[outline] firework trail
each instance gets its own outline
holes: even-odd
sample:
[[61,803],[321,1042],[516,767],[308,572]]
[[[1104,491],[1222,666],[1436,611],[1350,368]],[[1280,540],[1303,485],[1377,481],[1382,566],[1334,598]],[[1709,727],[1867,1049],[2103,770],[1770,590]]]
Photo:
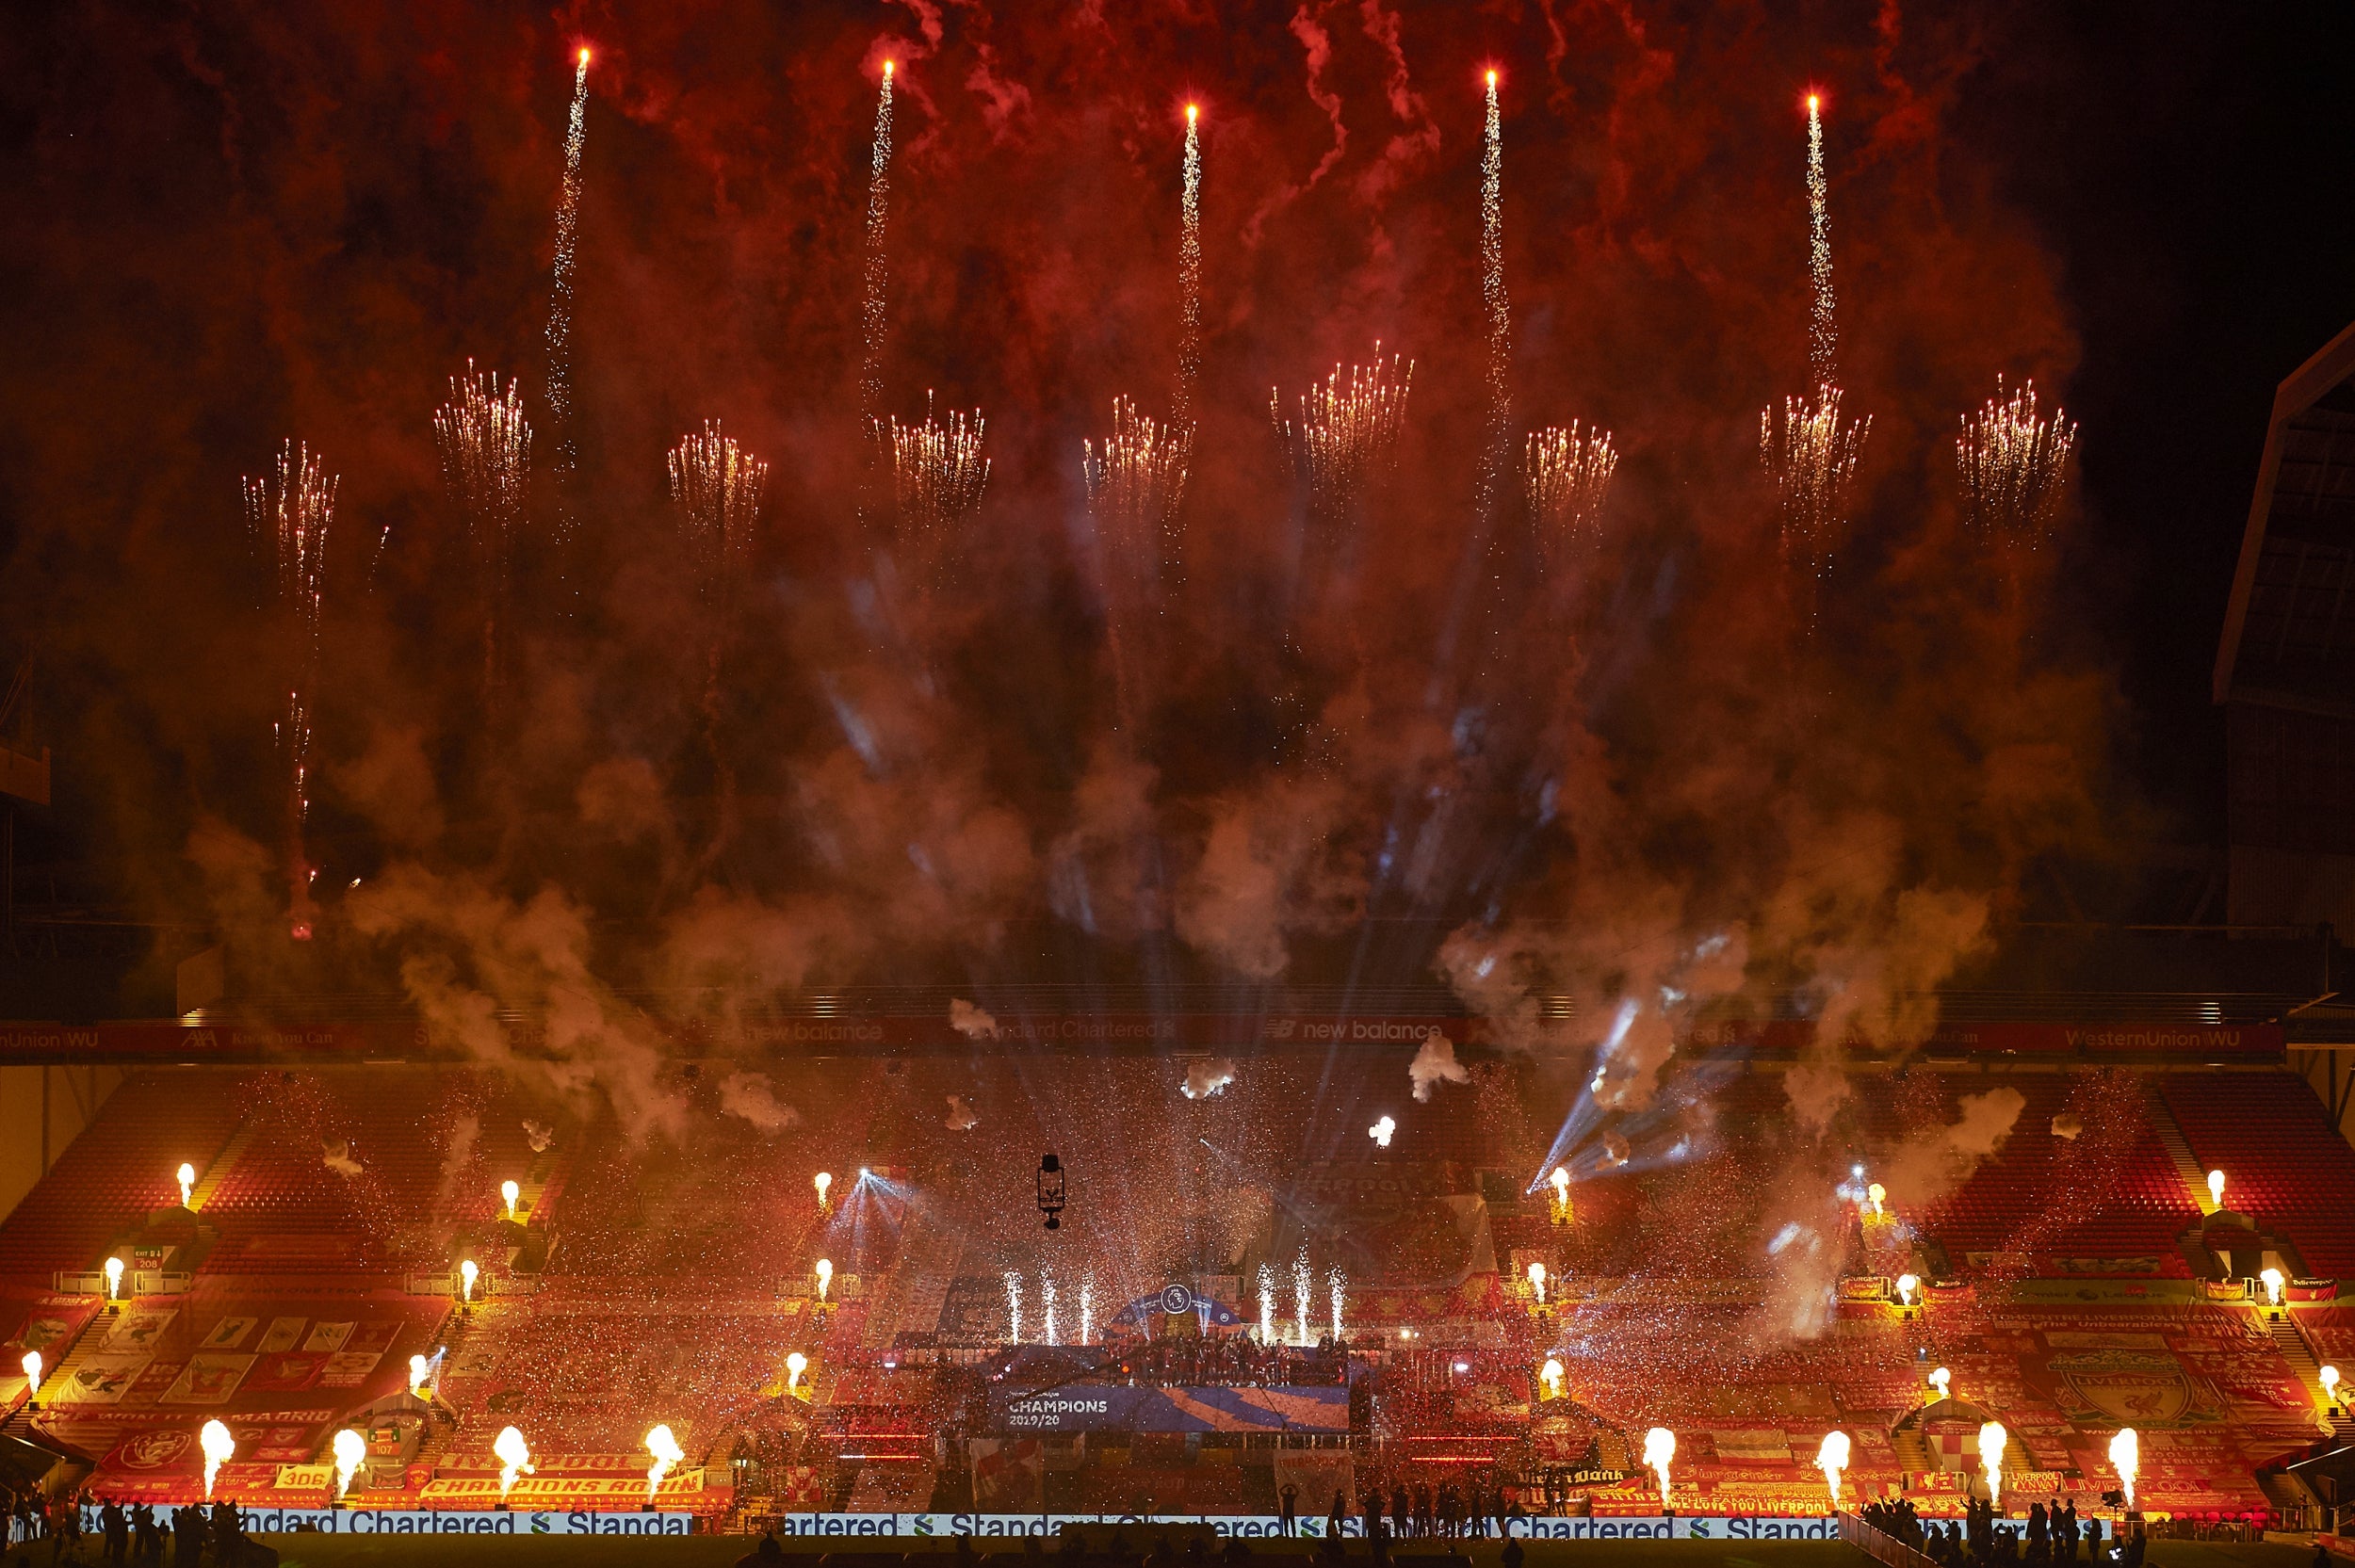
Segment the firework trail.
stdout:
[[524,414],[518,383],[510,380],[502,390],[496,372],[477,373],[470,359],[466,377],[450,379],[450,400],[434,412],[433,426],[447,495],[466,520],[482,592],[485,694],[498,687],[504,651],[502,644],[511,581],[513,546],[526,501],[531,434]]
[[1779,413],[1770,408],[1761,414],[1761,453],[1779,514],[1779,548],[1784,564],[1801,578],[1809,630],[1814,629],[1822,584],[1828,578],[1852,501],[1856,473],[1872,420],[1843,421],[1841,391],[1827,383],[1813,399],[1787,398]]
[[1313,1288],[1313,1280],[1307,1246],[1304,1242],[1293,1267],[1293,1279],[1297,1342],[1304,1345],[1310,1343],[1308,1327],[1309,1304]]
[[1809,144],[1806,184],[1810,211],[1810,274],[1812,290],[1810,323],[1811,376],[1818,390],[1834,384],[1837,339],[1827,213],[1827,183],[1826,179],[1819,96],[1811,93],[1807,100],[1809,119]]
[[1178,373],[1172,420],[1175,426],[1191,430],[1194,423],[1193,408],[1200,370],[1202,309],[1201,287],[1202,253],[1200,238],[1200,156],[1197,105],[1188,105],[1183,163],[1180,260],[1181,318]]
[[278,605],[290,620],[290,642],[281,670],[285,697],[277,733],[288,765],[290,932],[300,941],[311,935],[311,868],[304,845],[315,693],[320,663],[325,548],[333,519],[337,480],[305,446],[289,439],[281,450],[274,476],[245,479],[243,489],[247,520],[256,545],[271,552],[273,588]]
[[[895,63],[886,60],[879,91],[870,158],[869,186],[865,229],[865,258],[861,312],[860,409],[863,428],[878,439],[889,433],[882,413],[884,394],[882,363],[886,319],[888,268],[885,249],[889,197]],[[863,484],[860,509],[865,515],[873,502]],[[877,455],[879,441],[870,443],[869,458],[869,470]]]
[[2057,407],[2049,419],[2041,415],[2032,380],[2006,397],[2000,377],[1997,394],[1976,413],[1963,418],[1957,443],[1957,477],[1966,526],[1994,548],[2034,551],[2050,542],[2067,487],[2069,461],[2075,445],[2077,428]]
[[943,419],[934,416],[929,392],[926,417],[918,425],[889,421],[886,443],[892,459],[900,540],[906,548],[927,563],[927,574],[935,578],[953,545],[956,526],[978,508],[989,477],[990,461],[983,454],[985,422],[977,409],[971,415],[951,412]]
[[747,566],[753,546],[769,466],[722,433],[719,421],[712,420],[698,433],[690,433],[669,453],[668,467],[673,499],[677,505],[699,594],[712,609],[724,612],[733,597],[733,587]]
[[1600,542],[1600,513],[1618,458],[1608,431],[1582,430],[1575,421],[1569,428],[1551,427],[1529,434],[1524,453],[1523,482],[1541,565],[1550,576],[1564,572]]
[[546,331],[548,397],[551,428],[557,444],[552,474],[555,490],[556,542],[560,579],[570,567],[567,558],[577,529],[572,490],[577,464],[577,448],[573,408],[572,362],[572,324],[575,262],[581,192],[589,50],[583,47],[577,54],[575,93],[571,104],[565,145],[565,164],[559,202],[550,311]]
[[1502,203],[1502,123],[1496,72],[1487,73],[1485,143],[1483,159],[1481,262],[1483,304],[1486,320],[1488,359],[1486,374],[1489,403],[1481,496],[1484,512],[1492,518],[1502,482],[1502,471],[1509,440],[1510,395],[1510,313],[1503,270]]
[[1299,397],[1297,419],[1286,420],[1279,394],[1271,389],[1271,414],[1279,442],[1307,493],[1312,531],[1323,544],[1332,546],[1353,521],[1369,487],[1390,472],[1405,423],[1414,364],[1395,355],[1386,365],[1377,341],[1372,364],[1340,367]]
[[1860,454],[1871,425],[1870,418],[1843,422],[1835,370],[1837,342],[1819,96],[1808,96],[1809,147],[1806,185],[1810,207],[1811,369],[1814,386],[1812,398],[1787,398],[1778,413],[1771,407],[1761,413],[1761,455],[1778,510],[1778,549],[1787,570],[1796,576],[1807,627],[1811,634],[1819,618],[1823,590],[1846,526]]

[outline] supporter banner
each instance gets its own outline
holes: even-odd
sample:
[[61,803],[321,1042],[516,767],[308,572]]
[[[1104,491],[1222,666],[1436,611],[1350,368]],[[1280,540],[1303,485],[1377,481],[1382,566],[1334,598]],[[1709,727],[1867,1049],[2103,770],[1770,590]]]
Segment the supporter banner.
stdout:
[[[914,1537],[918,1538],[1054,1536],[1067,1525],[1087,1528],[1180,1526],[1208,1527],[1222,1536],[1256,1539],[1284,1535],[1283,1522],[1276,1516],[1159,1513],[1129,1514],[1023,1514],[919,1512],[912,1513],[791,1513],[772,1520],[779,1534],[799,1537]],[[1832,1540],[1838,1536],[1837,1516],[1784,1517],[1744,1514],[1520,1519],[1508,1522],[1512,1537],[1526,1540],[1677,1539],[1710,1540]],[[1292,1532],[1304,1538],[1323,1538],[1326,1519],[1304,1508]],[[1362,1537],[1362,1519],[1354,1516],[1344,1523],[1344,1537]]]
[[[260,1536],[310,1532],[354,1535],[467,1534],[472,1535],[682,1535],[692,1533],[695,1515],[685,1511],[615,1512],[541,1511],[471,1511],[257,1508],[242,1508],[241,1518],[248,1533]],[[86,1504],[82,1510],[84,1533],[95,1537],[101,1530],[100,1508]]]
[[[72,1026],[45,1022],[0,1022],[0,1060],[207,1062],[462,1059],[470,1054],[454,1040],[416,1021],[265,1026],[129,1021]],[[1492,1032],[1485,1020],[1456,1017],[1220,1013],[1158,1014],[1078,1013],[1000,1017],[992,1037],[1002,1044],[1149,1051],[1189,1047],[1415,1045],[1436,1033],[1457,1044],[1490,1043]],[[2201,1061],[2279,1059],[2285,1049],[2281,1026],[2169,1024],[1997,1023],[1941,1026],[1922,1048],[1929,1052],[2004,1056],[2181,1059]],[[884,1053],[915,1048],[963,1049],[972,1044],[944,1015],[747,1018],[722,1032],[701,1023],[648,1019],[680,1052],[829,1054]],[[1812,1043],[1813,1025],[1803,1021],[1736,1021],[1700,1025],[1688,1041],[1694,1048],[1796,1053]],[[543,1026],[523,1020],[505,1025],[510,1047],[528,1056],[548,1050]],[[1853,1048],[1871,1053],[1871,1042],[1851,1042]]]
[[1074,1383],[1029,1397],[992,1394],[991,1423],[997,1431],[1015,1433],[1108,1431],[1178,1432],[1193,1431],[1296,1431],[1342,1432],[1349,1430],[1348,1389],[1338,1386],[1236,1386],[1140,1387]]

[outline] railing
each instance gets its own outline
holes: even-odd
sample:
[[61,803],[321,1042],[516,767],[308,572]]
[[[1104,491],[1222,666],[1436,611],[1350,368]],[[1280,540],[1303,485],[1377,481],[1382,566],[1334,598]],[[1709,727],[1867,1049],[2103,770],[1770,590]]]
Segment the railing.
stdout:
[[1841,1538],[1859,1548],[1876,1560],[1895,1568],[1937,1568],[1931,1559],[1917,1549],[1866,1522],[1858,1514],[1843,1511],[1837,1515]]

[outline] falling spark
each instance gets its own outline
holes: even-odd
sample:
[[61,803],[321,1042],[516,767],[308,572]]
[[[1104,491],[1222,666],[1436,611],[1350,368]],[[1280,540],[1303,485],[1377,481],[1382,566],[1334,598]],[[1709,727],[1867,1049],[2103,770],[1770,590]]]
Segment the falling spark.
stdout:
[[1178,515],[1190,470],[1192,430],[1159,423],[1138,412],[1131,399],[1117,396],[1113,402],[1111,433],[1100,442],[1083,442],[1083,476],[1090,509],[1111,562],[1110,575],[1129,592],[1151,592],[1178,562]]
[[180,1202],[183,1208],[191,1206],[193,1186],[196,1178],[196,1173],[192,1164],[184,1162],[175,1172],[180,1194]]
[[1181,312],[1178,372],[1171,424],[1190,431],[1195,423],[1193,408],[1200,370],[1202,311],[1201,285],[1202,258],[1199,198],[1201,170],[1197,105],[1189,104],[1186,110],[1187,127],[1184,146],[1179,266]]
[[527,497],[531,432],[524,415],[518,382],[510,380],[502,390],[497,372],[476,372],[470,359],[466,376],[450,380],[450,398],[432,416],[447,496],[465,519],[472,543],[483,617],[485,689],[499,685],[514,546]]
[[288,767],[288,818],[291,932],[300,941],[310,936],[310,885],[313,875],[303,843],[309,798],[314,695],[319,671],[326,541],[333,525],[337,480],[304,445],[289,439],[282,449],[274,477],[246,479],[244,489],[248,523],[255,540],[271,550],[277,604],[291,617],[293,644],[281,670],[285,697],[278,735]]
[[1809,119],[1809,144],[1806,184],[1810,212],[1810,274],[1812,290],[1811,313],[1811,367],[1814,383],[1819,390],[1833,386],[1836,334],[1831,257],[1828,234],[1827,199],[1819,96],[1811,93],[1807,101]]
[[500,1431],[493,1444],[493,1454],[503,1463],[500,1477],[500,1503],[504,1505],[518,1474],[536,1474],[526,1439],[517,1428],[509,1425]]
[[1835,1430],[1827,1433],[1821,1443],[1815,1463],[1826,1477],[1833,1510],[1837,1511],[1840,1506],[1842,1476],[1850,1463],[1851,1439],[1843,1431]]
[[1645,1440],[1643,1461],[1656,1475],[1664,1508],[1669,1505],[1671,1493],[1670,1465],[1676,1450],[1676,1435],[1667,1429],[1655,1427],[1648,1431]]
[[1551,427],[1530,433],[1525,447],[1523,479],[1541,564],[1550,574],[1563,571],[1600,542],[1600,513],[1618,459],[1609,431],[1583,431],[1575,421],[1567,428]]
[[1271,412],[1278,440],[1307,492],[1311,527],[1328,548],[1353,521],[1367,492],[1390,473],[1405,423],[1414,364],[1396,354],[1385,364],[1377,340],[1372,364],[1335,367],[1329,376],[1299,396],[1297,419],[1285,419],[1279,393],[1271,391]]
[[1858,467],[1872,420],[1843,421],[1841,390],[1827,383],[1821,385],[1812,402],[1795,396],[1785,400],[1778,418],[1771,407],[1761,414],[1761,454],[1779,512],[1779,550],[1785,566],[1799,578],[1811,630],[1815,622],[1821,586],[1828,577],[1848,516]]
[[2135,1505],[2135,1485],[2138,1470],[2138,1434],[2135,1428],[2122,1428],[2115,1434],[2108,1447],[2108,1457],[2121,1482],[2121,1489],[2127,1509],[2132,1510]]
[[648,1487],[647,1499],[649,1503],[653,1501],[663,1479],[674,1465],[683,1463],[686,1455],[668,1424],[658,1424],[646,1434],[644,1445],[654,1461],[647,1473]]
[[572,357],[572,318],[574,304],[574,275],[581,194],[589,50],[582,48],[577,55],[575,91],[570,109],[565,145],[565,162],[558,209],[550,310],[546,331],[549,414],[557,444],[552,476],[556,493],[556,542],[560,554],[572,544],[576,522],[570,494],[578,458],[573,412]]
[[211,1500],[215,1480],[219,1468],[234,1457],[236,1446],[232,1433],[223,1422],[216,1418],[205,1422],[200,1431],[200,1446],[204,1461],[204,1495],[207,1502]]
[[887,443],[892,458],[899,533],[902,542],[932,557],[936,571],[941,557],[952,541],[954,527],[978,508],[989,476],[990,462],[983,454],[985,422],[978,409],[970,415],[951,411],[944,419],[935,417],[928,392],[926,415],[920,423],[903,424],[894,418],[888,423]]
[[1965,525],[1990,545],[2034,551],[2048,544],[2054,534],[2066,491],[2069,464],[2078,430],[2057,408],[2048,419],[2039,412],[2038,396],[2032,380],[2006,397],[2000,377],[1997,393],[1977,413],[1964,417],[1957,443],[1957,477]]
[[1296,1343],[1306,1345],[1309,1343],[1308,1317],[1310,1299],[1313,1287],[1313,1278],[1309,1264],[1307,1248],[1304,1243],[1293,1266],[1293,1279],[1296,1324]]
[[340,1499],[348,1493],[350,1481],[364,1461],[365,1453],[365,1440],[359,1431],[347,1428],[336,1432],[332,1444],[336,1479],[336,1495]]
[[672,496],[679,509],[697,588],[707,606],[723,609],[750,559],[769,466],[722,433],[719,420],[706,421],[703,432],[687,434],[669,454],[668,466]]
[[1057,1318],[1058,1291],[1051,1271],[1042,1269],[1041,1274],[1042,1331],[1043,1342],[1050,1347],[1060,1344]]
[[1009,1269],[1003,1274],[1009,1315],[1009,1344],[1021,1344],[1022,1301],[1023,1292],[1021,1277],[1018,1272]]
[[1259,1340],[1262,1345],[1271,1345],[1276,1342],[1274,1321],[1275,1296],[1274,1271],[1269,1265],[1262,1263],[1258,1271],[1258,1287],[1259,1328]]
[[1978,1436],[1978,1447],[1984,1471],[1989,1484],[1990,1506],[2000,1510],[2000,1495],[2002,1478],[2002,1463],[2007,1441],[2007,1431],[2001,1423],[1990,1421],[1982,1425]]
[[1080,1284],[1079,1300],[1080,1324],[1078,1344],[1084,1345],[1092,1344],[1095,1336],[1094,1313],[1095,1280],[1092,1272],[1083,1274]]

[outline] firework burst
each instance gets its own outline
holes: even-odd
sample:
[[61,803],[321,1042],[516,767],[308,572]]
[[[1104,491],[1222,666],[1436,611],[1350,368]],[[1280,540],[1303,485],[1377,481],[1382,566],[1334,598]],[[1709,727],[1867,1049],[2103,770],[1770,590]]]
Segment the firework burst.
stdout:
[[1870,418],[1843,420],[1841,390],[1827,383],[1813,399],[1788,398],[1779,412],[1770,408],[1761,413],[1761,455],[1778,510],[1780,553],[1787,567],[1801,580],[1808,601],[1808,621],[1811,630],[1822,583],[1828,577],[1847,523],[1860,455],[1871,423]]
[[573,414],[572,329],[575,264],[580,203],[590,50],[583,48],[577,54],[575,92],[571,104],[565,145],[565,161],[558,210],[550,310],[546,331],[549,415],[556,445],[552,472],[556,499],[556,531],[560,563],[572,543],[576,526],[571,492],[577,462],[577,446]]
[[699,593],[707,606],[723,611],[733,597],[733,588],[750,559],[769,466],[723,434],[718,421],[712,420],[698,433],[687,434],[670,453],[668,462],[672,496],[678,509]]
[[1569,428],[1551,427],[1529,434],[1524,454],[1523,480],[1540,563],[1549,574],[1560,573],[1600,542],[1600,513],[1618,459],[1609,431],[1583,430],[1575,421]]
[[1201,289],[1202,256],[1199,201],[1201,168],[1197,105],[1188,105],[1181,202],[1180,283],[1181,311],[1178,364],[1172,424],[1191,429],[1194,420],[1193,406],[1200,371],[1202,307]]
[[1271,391],[1271,413],[1279,442],[1307,491],[1310,519],[1315,531],[1329,542],[1352,522],[1368,489],[1389,473],[1404,428],[1414,364],[1394,354],[1386,364],[1377,341],[1372,364],[1340,367],[1299,397],[1297,419],[1284,418],[1280,394]]
[[900,536],[904,546],[934,562],[934,571],[952,543],[955,527],[978,508],[989,476],[990,461],[983,455],[985,422],[977,409],[971,415],[951,412],[943,418],[934,415],[928,394],[926,417],[917,424],[888,423],[887,445],[892,457]]
[[2057,407],[2049,418],[2042,415],[2032,380],[2006,396],[2000,377],[1997,393],[1974,414],[1964,417],[1957,443],[1957,479],[1966,526],[1994,548],[2034,551],[2050,542],[2065,495],[2077,428]]
[[1100,442],[1083,442],[1083,476],[1089,507],[1106,557],[1108,584],[1115,591],[1149,596],[1178,569],[1180,542],[1177,519],[1189,475],[1192,431],[1158,422],[1138,412],[1132,401],[1124,396],[1113,399],[1111,433]]
[[313,876],[304,845],[315,693],[320,663],[325,552],[333,523],[337,481],[305,445],[290,440],[282,448],[274,475],[244,480],[245,513],[257,549],[268,551],[275,599],[287,619],[288,641],[281,666],[284,704],[278,723],[279,742],[287,766],[289,861],[293,933],[301,940],[310,936],[310,883]]
[[433,426],[447,495],[466,519],[482,593],[485,690],[495,689],[499,682],[514,541],[526,501],[531,437],[516,382],[510,380],[502,390],[496,372],[476,373],[470,360],[466,376],[450,380],[450,399],[434,412]]

